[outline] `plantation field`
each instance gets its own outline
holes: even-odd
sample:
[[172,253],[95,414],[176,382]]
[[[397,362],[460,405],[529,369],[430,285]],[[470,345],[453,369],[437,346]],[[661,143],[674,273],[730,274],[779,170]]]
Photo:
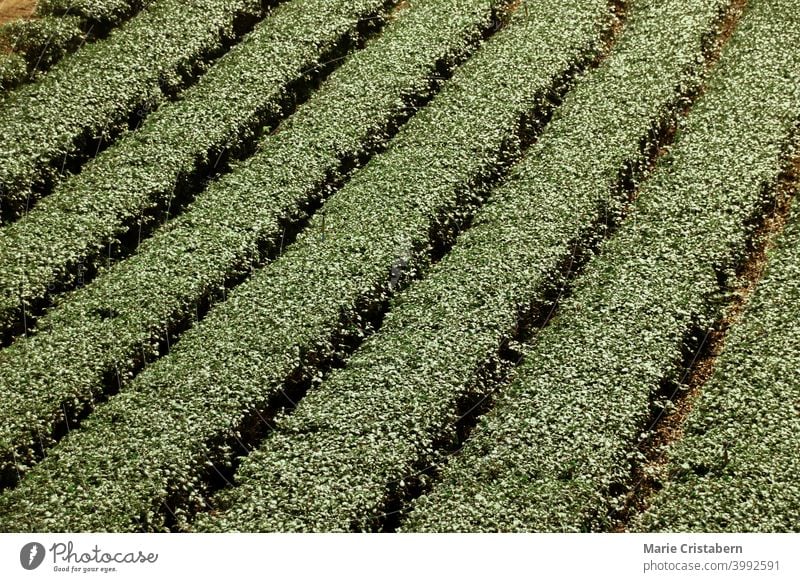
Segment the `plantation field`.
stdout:
[[42,0],[32,21],[13,21],[0,34],[0,154],[0,531],[224,532],[237,531],[592,531],[796,531],[800,491],[800,314],[797,310],[800,214],[792,203],[800,182],[800,14],[791,0]]

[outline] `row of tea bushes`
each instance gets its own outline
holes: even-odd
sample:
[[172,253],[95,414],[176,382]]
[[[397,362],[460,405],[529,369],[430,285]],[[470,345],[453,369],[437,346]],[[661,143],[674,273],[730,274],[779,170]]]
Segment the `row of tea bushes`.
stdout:
[[260,0],[159,0],[134,18],[117,28],[103,41],[90,44],[57,64],[45,75],[0,97],[0,217],[5,222],[24,214],[33,201],[47,191],[62,177],[63,169],[93,155],[101,143],[110,141],[139,117],[185,86],[245,30],[265,14]]
[[35,77],[35,71],[46,71],[67,54],[75,51],[86,42],[105,36],[114,28],[130,18],[155,0],[38,0],[33,18],[14,21],[0,27],[0,46],[13,54],[0,56],[0,90],[9,89]]
[[725,0],[645,0],[631,3],[624,30],[602,66],[586,74],[569,95],[535,145],[477,215],[473,227],[462,234],[453,250],[424,279],[396,297],[380,331],[350,358],[345,369],[334,372],[289,415],[281,419],[262,447],[244,460],[236,476],[237,485],[221,495],[214,514],[199,521],[197,530],[368,530],[380,525],[386,511],[397,511],[398,502],[419,484],[418,474],[442,462],[447,452],[459,446],[459,421],[493,391],[504,376],[504,351],[530,316],[550,309],[548,295],[565,285],[563,266],[604,233],[609,211],[623,204],[629,193],[620,181],[630,168],[640,168],[632,174],[639,180],[650,156],[660,146],[657,128],[677,117],[686,97],[698,90],[704,70],[704,38],[712,32],[731,3]]
[[4,272],[4,288],[0,297],[0,333],[18,326],[25,313],[45,303],[52,290],[72,286],[81,268],[92,271],[106,262],[110,242],[124,235],[146,216],[168,209],[179,192],[188,195],[204,186],[203,178],[213,171],[223,155],[246,155],[267,125],[276,123],[298,88],[309,80],[323,63],[351,47],[363,21],[375,16],[387,5],[387,0],[293,0],[276,8],[251,34],[217,62],[197,84],[186,91],[180,100],[162,107],[148,117],[137,131],[131,132],[85,166],[81,173],[62,183],[23,218],[0,230],[0,267]]
[[705,92],[679,130],[676,144],[640,191],[633,211],[617,235],[608,241],[578,281],[572,297],[563,303],[557,319],[539,334],[515,381],[478,425],[461,453],[449,463],[431,494],[420,499],[406,526],[410,530],[482,530],[582,531],[608,528],[612,513],[634,483],[631,468],[643,458],[636,445],[648,430],[661,388],[679,384],[685,371],[683,357],[693,353],[718,316],[726,289],[724,284],[744,258],[753,226],[771,200],[800,110],[800,20],[793,1],[749,1],[749,8],[732,37]]
[[436,90],[437,76],[472,52],[484,33],[492,31],[495,15],[485,0],[420,0],[363,49],[354,53],[278,130],[263,138],[256,153],[230,173],[211,183],[184,212],[141,244],[137,253],[70,295],[37,322],[36,332],[0,351],[0,394],[3,400],[1,437],[2,473],[11,480],[49,446],[54,427],[65,422],[72,423],[100,392],[110,374],[127,380],[144,361],[157,354],[159,341],[165,341],[172,327],[189,317],[231,280],[248,274],[265,256],[281,249],[284,224],[302,222],[305,206],[322,196],[327,184],[346,179],[348,160],[360,160],[387,143],[395,132],[394,127],[413,112],[415,104]]
[[766,273],[747,305],[740,321],[732,328],[711,380],[703,386],[701,394],[688,418],[683,437],[672,451],[664,490],[653,498],[651,508],[634,523],[634,529],[652,531],[796,532],[800,527],[797,521],[797,508],[800,504],[798,451],[800,447],[800,393],[798,381],[800,374],[800,331],[796,310],[800,302],[800,212],[795,202],[786,231],[781,235],[777,248],[770,255]]
[[[366,332],[364,319],[381,305],[398,285],[428,262],[436,238],[483,200],[481,184],[503,171],[506,161],[520,156],[523,143],[520,127],[522,118],[547,106],[564,79],[597,56],[613,17],[604,0],[534,0],[528,10],[517,8],[508,26],[488,40],[427,105],[406,124],[382,154],[376,156],[324,205],[300,236],[277,260],[256,273],[209,313],[204,320],[184,334],[168,355],[149,367],[54,448],[17,486],[0,496],[0,529],[128,530],[163,529],[170,520],[180,527],[203,502],[206,475],[231,463],[244,436],[290,381],[318,376],[321,364],[340,348],[338,337]],[[404,267],[396,282],[391,273],[401,261]]]

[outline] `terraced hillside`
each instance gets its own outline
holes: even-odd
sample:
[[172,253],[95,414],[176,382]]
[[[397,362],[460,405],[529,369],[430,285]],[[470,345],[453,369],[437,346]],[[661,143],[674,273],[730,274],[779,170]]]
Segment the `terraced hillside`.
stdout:
[[[800,166],[800,18],[791,0],[349,0],[92,2],[82,2],[79,27],[94,21],[104,31],[0,99],[0,531],[795,531],[800,462],[793,452],[800,418],[800,319],[795,317],[798,213],[791,210]],[[41,3],[64,18],[56,0]]]

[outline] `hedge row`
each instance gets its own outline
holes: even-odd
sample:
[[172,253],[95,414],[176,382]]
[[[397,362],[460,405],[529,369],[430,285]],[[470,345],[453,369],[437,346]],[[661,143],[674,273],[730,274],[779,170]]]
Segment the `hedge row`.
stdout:
[[0,397],[4,402],[0,416],[0,473],[13,479],[20,466],[34,461],[34,450],[50,445],[54,426],[66,421],[74,424],[76,415],[104,389],[105,378],[114,373],[128,379],[147,356],[140,352],[156,355],[158,342],[229,281],[247,274],[264,256],[280,249],[284,225],[301,222],[305,205],[320,198],[326,185],[343,180],[349,160],[361,160],[390,139],[398,124],[411,113],[414,105],[434,91],[435,78],[464,58],[494,24],[493,10],[485,0],[420,0],[364,49],[353,54],[279,130],[263,139],[256,153],[233,172],[212,183],[183,214],[143,243],[135,254],[71,296],[38,321],[37,333],[0,352]]
[[603,0],[536,0],[528,10],[517,9],[508,27],[492,37],[453,77],[432,102],[408,122],[383,154],[376,156],[324,205],[295,243],[280,258],[258,272],[181,339],[168,356],[143,371],[132,384],[95,411],[80,428],[65,439],[12,490],[0,497],[0,529],[132,530],[164,528],[166,514],[180,526],[187,518],[186,510],[203,506],[204,471],[210,473],[230,462],[236,454],[234,447],[245,431],[259,426],[259,414],[282,393],[287,381],[319,374],[317,364],[330,358],[340,347],[338,338],[367,333],[365,318],[380,305],[401,280],[426,264],[431,237],[445,228],[442,223],[480,201],[480,182],[502,170],[504,158],[520,156],[519,119],[544,104],[565,75],[596,55],[612,16]]
[[263,447],[243,460],[234,487],[219,497],[214,517],[205,517],[196,525],[199,530],[370,530],[381,523],[382,515],[418,484],[417,473],[444,460],[443,452],[459,446],[459,417],[490,393],[504,373],[503,352],[516,337],[521,320],[548,304],[548,294],[564,284],[561,267],[602,232],[607,209],[620,205],[627,195],[619,180],[632,167],[642,168],[659,145],[656,128],[677,115],[680,102],[700,85],[704,40],[730,2],[726,0],[646,0],[632,3],[626,26],[606,62],[581,80],[532,149],[476,217],[474,226],[462,235],[453,250],[427,277],[396,297],[379,333],[350,358],[346,368],[335,372],[303,400],[292,414],[281,419]]
[[670,477],[661,493],[656,495],[649,510],[639,518],[633,528],[649,531],[711,531],[778,532],[798,531],[797,510],[800,505],[799,463],[800,431],[798,376],[800,369],[800,334],[796,306],[800,304],[800,209],[795,206],[778,246],[771,255],[765,278],[760,282],[737,324],[732,328],[711,380],[704,387],[687,420],[684,439],[673,449],[668,467]]
[[129,18],[138,11],[157,1],[158,0],[37,0],[36,13],[42,16],[52,15],[65,16],[73,15],[78,17],[87,25],[104,29],[117,26]]
[[800,16],[793,1],[753,1],[734,34],[705,93],[679,131],[677,143],[640,192],[633,212],[616,237],[610,239],[579,281],[571,298],[563,304],[556,321],[542,331],[512,386],[498,399],[497,407],[483,418],[462,452],[448,465],[433,492],[420,500],[405,527],[410,530],[592,530],[608,528],[614,512],[632,486],[632,466],[643,458],[636,445],[659,406],[660,389],[679,385],[685,369],[682,358],[695,352],[700,339],[715,321],[724,297],[724,282],[742,261],[755,220],[760,216],[781,171],[787,141],[800,113]]
[[131,17],[144,7],[148,0],[39,0],[34,18],[15,21],[0,27],[0,46],[10,49],[25,60],[26,65],[24,69],[14,68],[15,76],[8,71],[0,74],[0,89],[8,89],[32,78],[34,71],[43,71],[50,68],[64,56],[74,51],[87,40],[93,40],[108,33],[112,29]]
[[66,54],[75,51],[85,40],[86,36],[81,27],[81,19],[76,16],[45,16],[37,19],[16,21],[0,26],[0,48],[19,56],[26,65],[13,76],[7,73],[3,75],[2,89],[9,89],[29,79],[34,70],[46,70]]
[[0,90],[5,90],[15,86],[21,82],[27,76],[27,64],[24,58],[18,54],[11,53],[9,54],[0,54]]
[[91,44],[55,66],[38,80],[8,93],[0,99],[0,214],[3,221],[20,216],[32,202],[61,178],[63,167],[76,165],[81,159],[94,154],[100,142],[108,142],[135,120],[137,114],[152,109],[164,99],[165,94],[177,91],[206,66],[209,60],[219,54],[248,24],[264,15],[260,0],[160,0],[117,29],[104,41]]
[[138,131],[130,133],[83,168],[83,172],[62,184],[22,219],[0,230],[0,268],[6,274],[0,304],[0,333],[19,327],[24,311],[45,303],[52,290],[71,285],[75,278],[105,262],[110,243],[127,232],[145,217],[169,207],[176,195],[202,188],[204,175],[213,171],[222,156],[245,156],[266,124],[275,124],[288,100],[322,65],[352,44],[351,40],[358,37],[363,19],[374,17],[388,0],[295,0],[280,6],[243,41],[231,50],[178,101],[153,112]]

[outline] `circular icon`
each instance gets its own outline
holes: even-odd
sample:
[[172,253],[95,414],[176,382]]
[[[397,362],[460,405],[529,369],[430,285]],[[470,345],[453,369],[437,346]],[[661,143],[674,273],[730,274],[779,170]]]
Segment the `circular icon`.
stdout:
[[32,542],[24,545],[20,553],[20,562],[23,568],[27,570],[33,570],[39,567],[45,558],[45,547],[41,544],[36,542]]

